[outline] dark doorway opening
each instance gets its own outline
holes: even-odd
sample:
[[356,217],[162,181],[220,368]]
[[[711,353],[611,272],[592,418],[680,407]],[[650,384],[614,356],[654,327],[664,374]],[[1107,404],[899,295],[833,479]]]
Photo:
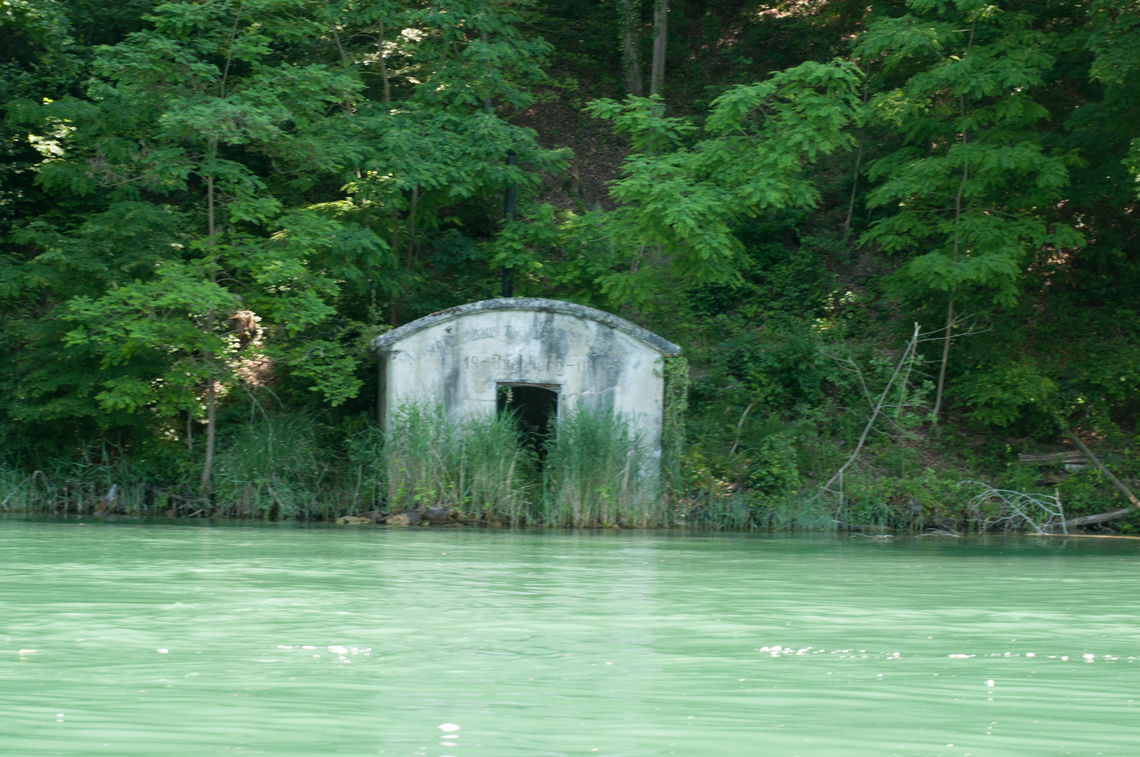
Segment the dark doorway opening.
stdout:
[[534,453],[539,461],[545,458],[547,442],[554,430],[558,415],[558,385],[516,384],[499,383],[498,387],[497,410],[499,414],[510,413],[517,419],[525,448]]

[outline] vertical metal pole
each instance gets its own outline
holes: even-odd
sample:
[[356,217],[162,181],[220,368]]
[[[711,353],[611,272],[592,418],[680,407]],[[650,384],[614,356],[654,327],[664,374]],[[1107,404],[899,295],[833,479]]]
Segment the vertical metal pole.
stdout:
[[[507,187],[505,194],[505,219],[508,224],[514,220],[515,204],[515,186],[512,184]],[[513,296],[513,281],[509,270],[504,268],[501,273],[501,297],[508,298]],[[517,157],[513,150],[509,150],[507,154],[507,166],[517,165]]]

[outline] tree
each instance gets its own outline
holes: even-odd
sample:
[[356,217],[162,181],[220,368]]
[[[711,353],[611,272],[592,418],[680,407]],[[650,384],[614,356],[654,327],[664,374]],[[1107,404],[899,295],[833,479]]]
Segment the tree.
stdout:
[[1075,5],[1064,19],[1069,44],[1062,46],[1065,79],[1051,87],[1057,119],[1065,127],[1058,137],[1059,146],[1080,155],[1080,162],[1069,168],[1073,182],[1056,211],[1064,221],[1079,226],[1087,243],[1040,266],[1041,296],[1047,307],[1033,314],[1034,329],[1040,333],[1035,356],[1056,376],[1058,401],[1052,411],[1070,429],[1079,424],[1099,436],[1128,438],[1135,431],[1136,399],[1140,394],[1140,321],[1137,317],[1134,294],[1140,286],[1140,260],[1135,253],[1140,237],[1140,202],[1137,153],[1140,94],[1134,83],[1140,68],[1140,9],[1134,0],[1101,0]]
[[1041,248],[1064,249],[1080,244],[1082,237],[1070,227],[1052,222],[1046,210],[1060,199],[1068,181],[1067,156],[1049,151],[1038,128],[1048,113],[1033,97],[1053,62],[1051,34],[1031,28],[1032,17],[1025,12],[1005,11],[979,0],[932,2],[912,0],[905,16],[875,20],[858,42],[857,51],[863,58],[876,61],[883,72],[883,88],[869,103],[872,117],[898,147],[872,163],[868,173],[875,185],[866,202],[880,213],[861,241],[906,257],[893,278],[899,292],[912,302],[940,297],[945,315],[933,418],[937,420],[941,407],[957,313],[965,311],[987,317],[1018,302],[1028,264]]
[[[319,64],[297,65],[288,56],[289,48],[321,34],[321,27],[293,0],[210,0],[160,5],[150,18],[154,28],[131,34],[124,42],[98,50],[88,99],[65,99],[43,108],[43,123],[69,132],[59,154],[48,156],[38,168],[39,179],[50,191],[93,198],[103,209],[90,220],[71,227],[51,217],[29,225],[22,239],[41,252],[25,266],[25,273],[79,265],[99,274],[80,291],[56,290],[69,297],[55,309],[67,326],[63,349],[92,357],[102,372],[92,398],[106,412],[144,413],[166,435],[181,436],[175,419],[184,412],[207,425],[199,489],[209,493],[219,400],[243,382],[257,382],[256,364],[303,375],[334,405],[356,392],[352,358],[337,341],[318,336],[342,287],[363,269],[382,263],[383,243],[332,206],[306,202],[305,194],[319,175],[337,176],[360,152],[345,136],[343,102],[354,97],[360,86],[350,71]],[[158,244],[132,250],[132,242],[142,228],[162,228]]]
[[644,96],[639,49],[639,14],[634,0],[616,0],[619,7],[620,30],[622,57],[622,74],[627,94],[638,97]]
[[[1095,0],[1090,6],[1090,38],[1089,45],[1095,56],[1090,72],[1092,77],[1112,90],[1112,94],[1128,99],[1134,109],[1138,103],[1133,84],[1140,71],[1140,3],[1135,0]],[[1136,184],[1136,195],[1140,199],[1140,135],[1131,139],[1131,148],[1124,162]]]
[[650,96],[663,94],[665,81],[665,71],[667,43],[668,0],[654,0],[653,28],[654,32],[652,45],[653,53],[651,61],[650,82],[649,92]]
[[[615,0],[618,6],[622,75],[627,94],[636,97],[642,97],[645,93],[641,64],[640,45],[642,23],[639,3],[632,0]],[[664,90],[668,19],[668,0],[653,0],[651,54],[648,94],[652,96],[662,94]]]
[[[426,290],[438,282],[427,259],[432,243],[449,230],[474,248],[473,231],[457,229],[461,215],[478,214],[465,225],[497,228],[501,195],[509,185],[525,191],[536,189],[544,173],[556,171],[565,161],[565,152],[540,148],[533,131],[510,123],[509,116],[534,101],[527,88],[544,78],[542,67],[550,48],[544,41],[523,36],[510,4],[453,0],[447,3],[402,10],[389,3],[366,3],[363,17],[355,5],[343,7],[338,16],[347,24],[366,22],[347,36],[370,40],[363,48],[344,47],[348,58],[372,60],[379,45],[383,97],[357,104],[351,127],[368,146],[346,190],[374,229],[383,234],[400,267],[388,278],[389,322],[401,322],[410,303],[425,312],[451,303],[452,287],[445,285],[448,302],[435,304]],[[397,23],[402,31],[388,38],[383,31]]]
[[[656,303],[663,311],[675,307],[677,288],[712,283],[739,283],[740,245],[735,224],[763,213],[793,207],[813,207],[820,197],[806,168],[819,159],[851,143],[845,128],[856,115],[859,73],[851,63],[827,63],[807,63],[775,74],[765,81],[732,87],[715,99],[701,129],[687,119],[664,116],[661,98],[627,98],[623,101],[597,100],[588,107],[593,115],[612,120],[617,131],[629,137],[632,150],[610,192],[619,205],[613,210],[564,215],[559,222],[551,209],[540,210],[530,223],[515,224],[497,246],[499,256],[520,261],[529,246],[557,246],[560,252],[542,270],[563,286],[573,286],[581,299],[603,299],[611,305],[642,311]],[[551,223],[560,224],[560,232],[551,236]],[[544,264],[531,260],[531,271]]]

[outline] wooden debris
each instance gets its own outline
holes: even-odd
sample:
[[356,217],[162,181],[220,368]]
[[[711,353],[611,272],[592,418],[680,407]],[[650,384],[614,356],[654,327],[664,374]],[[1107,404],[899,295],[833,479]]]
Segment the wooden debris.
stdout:
[[336,519],[336,525],[349,525],[353,526],[362,525],[374,525],[375,521],[367,517],[353,516],[341,516]]
[[1065,528],[1071,528],[1097,524],[1127,516],[1133,512],[1132,507],[1126,507],[1104,513],[1082,516],[1065,521]]
[[1086,462],[1084,455],[1078,450],[1067,450],[1069,451],[1038,453],[1018,453],[1018,461],[1023,464],[1046,465],[1084,466]]

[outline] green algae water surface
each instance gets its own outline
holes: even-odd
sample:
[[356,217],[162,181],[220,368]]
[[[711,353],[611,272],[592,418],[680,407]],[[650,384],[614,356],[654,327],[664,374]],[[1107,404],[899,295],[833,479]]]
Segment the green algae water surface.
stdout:
[[708,537],[650,533],[564,533],[97,524],[0,521],[0,751],[1,755],[379,755],[495,757],[546,755],[975,755],[1140,755],[1140,542],[1095,539],[991,541],[917,539],[882,543],[856,538]]

